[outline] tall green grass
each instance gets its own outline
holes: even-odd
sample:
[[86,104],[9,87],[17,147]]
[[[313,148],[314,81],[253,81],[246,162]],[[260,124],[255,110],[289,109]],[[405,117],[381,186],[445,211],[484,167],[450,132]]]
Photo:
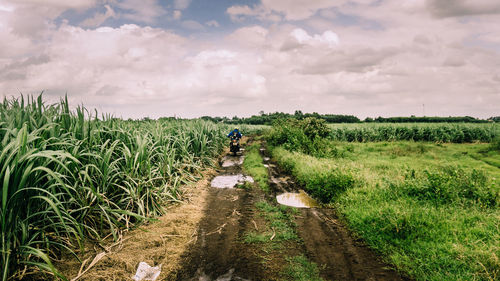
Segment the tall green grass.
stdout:
[[83,250],[83,240],[98,240],[110,234],[117,238],[120,231],[153,216],[161,214],[166,203],[180,200],[179,185],[196,179],[199,171],[205,165],[213,163],[213,158],[220,153],[225,140],[225,128],[203,121],[180,121],[176,120],[150,121],[125,121],[105,116],[99,119],[80,106],[71,112],[67,98],[56,104],[45,105],[41,95],[36,99],[32,98],[5,99],[0,105],[0,168],[1,202],[0,206],[1,238],[1,280],[19,277],[19,270],[23,267],[35,267],[64,279],[51,262],[62,251]]
[[338,126],[331,126],[330,139],[338,141],[359,142],[390,141],[423,141],[432,142],[455,143],[490,142],[500,135],[500,126],[497,124],[448,124],[360,124]]

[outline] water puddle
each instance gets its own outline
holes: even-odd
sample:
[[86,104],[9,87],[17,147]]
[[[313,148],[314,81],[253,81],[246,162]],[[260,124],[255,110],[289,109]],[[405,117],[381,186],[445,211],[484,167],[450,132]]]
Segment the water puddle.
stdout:
[[277,196],[276,197],[278,203],[284,205],[299,208],[314,208],[319,207],[319,204],[313,199],[303,191],[302,190],[298,193],[287,193],[281,194]]
[[242,165],[242,164],[244,160],[244,156],[239,157],[231,156],[226,156],[221,160],[223,160],[222,167],[227,168],[227,167],[238,166]]
[[211,183],[212,188],[213,187],[220,188],[234,188],[236,185],[241,184],[248,182],[252,183],[254,182],[253,178],[249,176],[245,176],[241,174],[236,174],[238,175],[232,175],[218,176],[213,179]]
[[266,162],[267,162],[271,159],[268,157],[263,157],[263,161]]

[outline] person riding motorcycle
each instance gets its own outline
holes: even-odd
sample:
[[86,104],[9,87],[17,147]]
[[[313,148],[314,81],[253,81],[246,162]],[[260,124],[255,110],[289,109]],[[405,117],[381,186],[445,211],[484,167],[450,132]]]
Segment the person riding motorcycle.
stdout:
[[233,131],[232,131],[226,136],[229,137],[230,137],[234,135],[235,137],[240,138],[242,137],[242,134],[239,132],[238,127],[235,127]]
[[229,133],[227,137],[230,137],[231,139],[230,148],[230,152],[232,152],[235,156],[237,153],[240,149],[239,139],[243,136],[242,135],[239,131],[237,127],[235,129]]

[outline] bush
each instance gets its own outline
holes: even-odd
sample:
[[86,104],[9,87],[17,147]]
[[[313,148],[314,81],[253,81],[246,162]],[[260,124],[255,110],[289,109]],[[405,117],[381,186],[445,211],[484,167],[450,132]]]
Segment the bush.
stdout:
[[499,205],[500,198],[498,188],[490,184],[485,172],[474,169],[468,172],[456,167],[446,167],[437,171],[425,170],[419,178],[413,170],[408,180],[404,182],[402,188],[407,195],[423,200],[430,201],[440,205],[454,203],[465,205],[471,205],[478,204],[484,207],[495,207]]
[[354,186],[354,179],[352,175],[346,173],[342,173],[338,171],[323,171],[310,175],[307,179],[303,179],[305,182],[305,186],[306,190],[323,203],[329,203],[333,201],[340,194],[350,188]]

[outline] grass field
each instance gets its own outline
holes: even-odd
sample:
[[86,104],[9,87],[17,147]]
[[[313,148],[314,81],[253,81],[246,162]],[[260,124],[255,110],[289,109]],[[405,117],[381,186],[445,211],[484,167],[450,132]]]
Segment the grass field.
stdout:
[[[325,137],[320,141],[313,139],[310,144],[315,149],[298,152],[290,148],[303,146],[285,144],[279,145],[273,149],[273,158],[284,168],[292,173],[307,191],[323,202],[335,207],[343,217],[350,228],[400,270],[419,280],[498,280],[500,276],[500,207],[500,170],[499,166],[500,152],[496,143],[455,143],[400,141],[356,142],[338,142]],[[268,136],[271,144],[277,137]],[[275,128],[274,133],[283,132]],[[319,149],[328,153],[318,153]]]

